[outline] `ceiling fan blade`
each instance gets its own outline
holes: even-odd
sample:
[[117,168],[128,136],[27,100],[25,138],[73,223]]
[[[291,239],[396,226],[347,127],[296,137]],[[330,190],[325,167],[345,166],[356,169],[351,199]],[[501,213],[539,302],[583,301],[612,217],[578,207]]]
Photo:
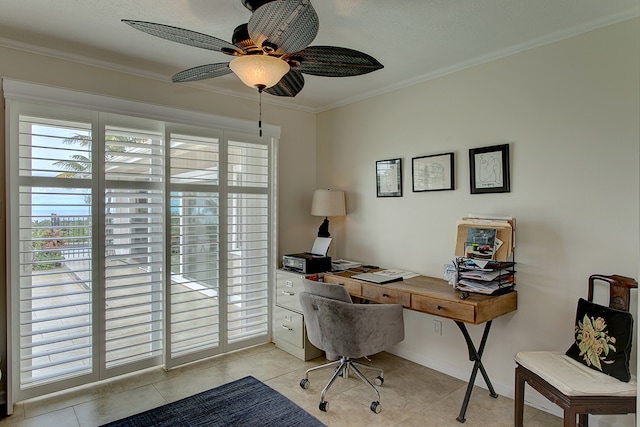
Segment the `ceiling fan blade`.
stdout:
[[299,72],[294,70],[290,70],[275,86],[268,88],[264,90],[265,92],[276,96],[295,97],[302,89],[304,85],[304,79],[303,75]]
[[248,9],[252,12],[253,12],[261,6],[273,0],[242,0],[242,4]]
[[209,64],[195,67],[176,73],[172,78],[172,82],[176,83],[196,81],[218,77],[232,73],[228,62],[223,63]]
[[[383,65],[374,58],[369,55],[362,52],[346,48],[330,46],[312,46],[295,53],[283,56],[283,59],[291,63],[296,70],[306,74],[328,77],[343,77],[361,75],[383,68]],[[299,61],[299,65],[295,64]]]
[[167,25],[149,22],[122,19],[123,22],[136,29],[151,35],[186,45],[210,50],[220,52],[231,55],[243,55],[245,52],[232,44],[221,39],[193,31]]
[[319,20],[316,12],[309,0],[276,0],[267,3],[257,9],[252,15],[248,23],[248,32],[255,45],[262,48],[266,53],[278,55],[296,52],[305,48],[315,39],[319,28]]

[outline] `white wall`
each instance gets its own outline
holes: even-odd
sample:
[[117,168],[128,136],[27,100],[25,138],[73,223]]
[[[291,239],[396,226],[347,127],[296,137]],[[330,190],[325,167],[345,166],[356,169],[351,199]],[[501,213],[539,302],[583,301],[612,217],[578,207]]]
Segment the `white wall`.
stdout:
[[[566,350],[572,340],[576,300],[586,295],[588,275],[596,273],[638,277],[639,197],[639,19],[633,20],[497,60],[414,86],[318,114],[318,186],[346,190],[348,217],[332,220],[332,235],[336,235],[339,257],[441,277],[443,265],[453,258],[456,220],[470,212],[514,216],[517,220],[516,244],[518,311],[495,320],[483,360],[498,393],[513,396],[513,355],[520,350]],[[463,338],[453,322],[444,322],[442,336],[434,335],[431,316],[405,310],[406,340],[395,348],[396,354],[466,379],[471,368]],[[511,193],[470,195],[468,149],[504,143],[511,144]],[[411,183],[411,157],[455,151],[456,191],[413,193]],[[392,158],[403,158],[403,198],[376,198],[375,161]],[[479,341],[482,327],[471,327],[472,336]],[[634,417],[625,417],[615,422],[626,426]]]

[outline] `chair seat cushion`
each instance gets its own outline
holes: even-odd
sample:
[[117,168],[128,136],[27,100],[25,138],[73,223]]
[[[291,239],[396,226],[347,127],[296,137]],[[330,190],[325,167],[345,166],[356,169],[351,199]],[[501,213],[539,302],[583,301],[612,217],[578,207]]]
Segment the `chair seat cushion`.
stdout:
[[606,374],[597,371],[573,359],[561,352],[539,351],[533,352],[520,352],[516,354],[515,360],[518,364],[539,376],[564,394],[570,396],[594,396],[598,395],[617,396],[635,396],[637,388],[636,376],[631,376],[630,382],[624,382]]

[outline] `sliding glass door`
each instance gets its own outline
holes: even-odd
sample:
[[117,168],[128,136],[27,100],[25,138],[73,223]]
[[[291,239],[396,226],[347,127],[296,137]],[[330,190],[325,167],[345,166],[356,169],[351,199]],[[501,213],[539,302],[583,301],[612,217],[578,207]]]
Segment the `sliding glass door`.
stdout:
[[10,236],[12,375],[14,401],[160,364],[169,367],[269,340],[269,281],[272,247],[272,142],[252,135],[115,114],[14,102],[11,107],[9,152],[10,164]]

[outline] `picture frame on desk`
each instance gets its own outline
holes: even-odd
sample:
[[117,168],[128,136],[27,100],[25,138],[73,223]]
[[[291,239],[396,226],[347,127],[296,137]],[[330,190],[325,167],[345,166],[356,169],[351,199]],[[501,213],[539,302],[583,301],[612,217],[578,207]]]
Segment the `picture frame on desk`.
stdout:
[[470,179],[470,194],[499,193],[510,192],[509,144],[498,145],[471,149],[469,151]]
[[454,169],[454,152],[440,154],[417,157],[412,158],[412,170],[413,192],[439,191],[446,190],[455,190]]
[[400,158],[376,161],[376,181],[377,197],[402,197],[402,164]]

